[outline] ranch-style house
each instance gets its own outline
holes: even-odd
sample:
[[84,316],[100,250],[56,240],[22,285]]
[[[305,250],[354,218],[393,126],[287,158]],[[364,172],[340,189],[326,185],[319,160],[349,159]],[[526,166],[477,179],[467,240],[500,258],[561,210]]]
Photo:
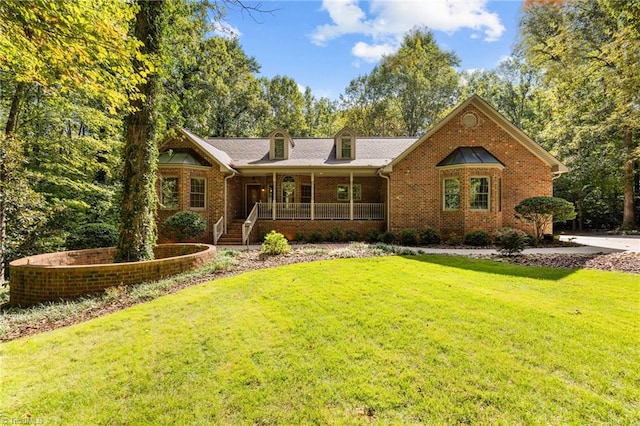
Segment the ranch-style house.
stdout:
[[278,230],[291,239],[297,234],[325,233],[334,228],[356,231],[363,235],[370,229],[397,231],[404,228],[423,229],[431,226],[447,236],[453,233],[459,236],[473,230],[493,230],[506,226],[532,231],[528,225],[515,218],[514,207],[523,199],[534,196],[551,196],[553,178],[568,171],[565,166],[477,95],[472,95],[421,137],[362,137],[345,127],[332,138],[297,138],[283,129],[276,129],[265,138],[203,138],[183,129],[161,143],[158,169],[159,223],[178,211],[187,210],[199,213],[206,220],[207,230],[198,241],[215,244],[239,244],[257,241],[258,237],[271,230]]

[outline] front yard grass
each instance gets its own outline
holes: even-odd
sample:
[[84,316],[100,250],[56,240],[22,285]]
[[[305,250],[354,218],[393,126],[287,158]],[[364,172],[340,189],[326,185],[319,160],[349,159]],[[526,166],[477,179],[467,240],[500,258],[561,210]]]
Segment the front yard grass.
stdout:
[[640,283],[637,275],[586,270],[540,268],[446,256],[390,257],[330,260],[255,271],[203,284],[79,325],[0,344],[0,419],[30,418],[48,424],[357,424],[373,419],[383,424],[634,424],[640,422]]

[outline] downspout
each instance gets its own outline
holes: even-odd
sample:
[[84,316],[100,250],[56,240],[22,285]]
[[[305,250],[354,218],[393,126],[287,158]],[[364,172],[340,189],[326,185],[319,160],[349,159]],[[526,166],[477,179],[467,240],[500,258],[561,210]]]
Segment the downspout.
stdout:
[[391,201],[390,192],[390,177],[388,176],[383,175],[383,170],[379,169],[377,173],[378,175],[379,176],[387,181],[387,200],[386,205],[387,203],[386,210],[386,232],[390,231],[390,205]]
[[235,177],[237,175],[235,171],[232,171],[232,174],[228,176],[225,176],[224,181],[224,233],[226,234],[228,231],[228,179]]

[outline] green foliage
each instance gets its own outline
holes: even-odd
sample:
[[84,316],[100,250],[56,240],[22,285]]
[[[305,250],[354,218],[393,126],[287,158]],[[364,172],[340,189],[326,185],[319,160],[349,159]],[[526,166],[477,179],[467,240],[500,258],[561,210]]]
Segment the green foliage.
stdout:
[[323,241],[324,237],[323,236],[320,232],[316,231],[311,231],[313,232],[309,233],[307,240],[311,243],[318,243],[322,241]]
[[105,223],[91,223],[79,227],[77,231],[69,235],[66,240],[66,247],[71,250],[96,248],[103,247],[113,247],[117,243],[118,231],[116,227],[111,224]]
[[495,244],[498,248],[498,252],[502,255],[507,256],[511,256],[519,254],[523,251],[527,243],[528,237],[526,233],[517,229],[507,227],[501,228],[496,231],[494,240]]
[[380,231],[375,228],[371,228],[366,231],[365,238],[365,240],[370,243],[374,243],[380,241],[379,239],[380,235]]
[[484,247],[492,244],[492,239],[488,232],[484,230],[476,230],[467,233],[464,238],[464,243],[467,245]]
[[359,232],[358,231],[349,229],[350,230],[346,230],[345,235],[347,241],[354,242],[359,241],[361,240],[361,236]]
[[300,232],[296,232],[295,236],[294,237],[294,241],[297,242],[303,242],[305,241],[305,237],[304,233]]
[[206,230],[206,221],[197,213],[189,211],[180,211],[167,218],[163,223],[163,228],[180,242],[200,236]]
[[453,232],[449,234],[448,241],[447,241],[449,245],[456,246],[460,245],[462,242],[462,241],[461,237],[454,232]]
[[576,214],[573,204],[561,198],[553,197],[540,196],[538,197],[532,197],[522,200],[515,208],[517,218],[524,221],[532,223],[536,233],[536,238],[541,241],[548,226],[555,222],[563,222],[575,218]]
[[417,230],[408,228],[406,229],[402,229],[397,233],[396,238],[397,242],[401,245],[406,246],[414,246],[418,245],[419,236]]
[[378,241],[387,244],[392,244],[396,239],[396,237],[393,232],[389,231],[384,232],[378,235]]
[[420,240],[423,245],[432,245],[441,244],[442,240],[441,234],[433,228],[428,227],[420,232]]
[[343,240],[343,233],[341,228],[336,227],[331,229],[327,232],[326,239],[326,241],[333,242],[339,242]]
[[265,236],[265,240],[262,244],[261,253],[265,255],[277,255],[286,254],[291,251],[290,245],[284,235],[273,230]]

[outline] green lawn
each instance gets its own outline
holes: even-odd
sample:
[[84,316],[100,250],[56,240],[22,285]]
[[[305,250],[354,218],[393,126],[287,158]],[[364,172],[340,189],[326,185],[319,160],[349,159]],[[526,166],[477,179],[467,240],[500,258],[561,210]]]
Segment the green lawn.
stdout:
[[323,261],[252,272],[207,283],[86,323],[0,345],[0,419],[22,418],[27,413],[44,424],[362,424],[374,419],[382,424],[595,424],[640,424],[640,280],[638,275],[595,271],[534,268],[455,257],[437,256],[391,257]]

